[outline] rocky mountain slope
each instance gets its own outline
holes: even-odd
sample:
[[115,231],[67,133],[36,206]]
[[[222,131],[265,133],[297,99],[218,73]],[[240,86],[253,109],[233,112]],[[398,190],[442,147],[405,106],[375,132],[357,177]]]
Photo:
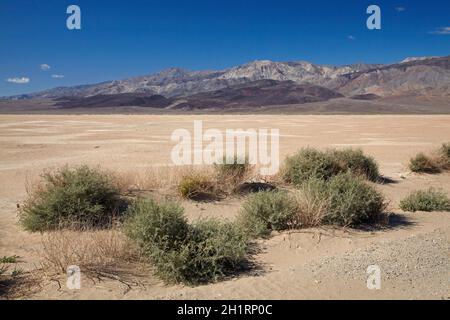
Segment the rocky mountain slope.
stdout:
[[305,61],[287,62],[257,61],[221,71],[189,71],[177,68],[169,69],[156,74],[106,82],[98,84],[56,88],[26,95],[12,97],[8,99],[26,99],[37,98],[54,99],[62,106],[69,107],[84,106],[88,107],[119,106],[131,105],[164,108],[183,108],[187,109],[220,108],[290,104],[324,101],[342,96],[366,100],[390,97],[419,96],[446,98],[450,96],[450,56],[445,57],[430,57],[408,58],[399,63],[387,65],[360,64],[341,66],[316,65]]
[[337,88],[339,92],[347,96],[366,94],[375,94],[382,97],[408,95],[425,95],[446,96],[450,96],[450,57],[444,57],[440,58],[433,58],[427,59],[421,58],[396,64],[371,69],[346,75],[343,76],[348,79],[342,82],[344,83]]
[[217,90],[232,86],[260,80],[293,81],[300,84],[307,83],[329,87],[336,87],[339,82],[339,77],[346,74],[367,70],[379,66],[364,64],[352,65],[340,67],[315,65],[307,62],[286,62],[257,61],[244,65],[220,71],[189,71],[177,68],[169,69],[153,75],[144,76],[106,82],[98,84],[69,87],[60,87],[31,94],[13,97],[17,98],[57,98],[68,96],[85,97],[99,95],[129,93],[144,93],[148,95],[163,95],[167,97],[186,96],[198,93]]
[[330,99],[342,97],[342,95],[331,90],[319,86],[308,84],[298,84],[292,81],[262,80],[258,80],[247,83],[233,86],[218,90],[195,94],[187,97],[180,97],[166,98],[160,95],[147,96],[141,93],[124,93],[104,95],[99,95],[87,97],[67,97],[57,99],[56,104],[64,108],[70,108],[85,107],[96,108],[130,106],[191,110],[196,109],[227,109],[245,107],[256,107],[274,105],[302,104],[304,103],[326,101]]

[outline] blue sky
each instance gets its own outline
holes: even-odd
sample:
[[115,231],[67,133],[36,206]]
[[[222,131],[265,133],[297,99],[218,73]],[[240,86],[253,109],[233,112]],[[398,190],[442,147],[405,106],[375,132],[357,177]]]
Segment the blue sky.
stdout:
[[[313,1],[217,0],[146,0],[110,1],[104,0],[0,0],[0,96],[24,93],[55,87],[98,82],[152,73],[171,67],[180,67],[193,70],[220,69],[260,59],[283,61],[305,60],[322,64],[346,64],[359,62],[382,63],[396,62],[408,56],[450,55],[450,0],[419,1],[413,0],[365,1],[357,0],[335,1],[317,0]],[[382,12],[382,30],[369,31],[366,27],[366,8],[371,4],[380,5]],[[81,7],[82,30],[71,31],[66,28],[66,9],[71,3]],[[40,68],[44,63],[51,68]]]

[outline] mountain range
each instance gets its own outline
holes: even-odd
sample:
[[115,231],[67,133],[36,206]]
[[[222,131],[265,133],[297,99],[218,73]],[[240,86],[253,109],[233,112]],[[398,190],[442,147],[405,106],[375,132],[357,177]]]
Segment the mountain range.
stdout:
[[169,69],[156,74],[94,84],[69,87],[60,87],[30,94],[8,97],[7,100],[38,99],[50,99],[58,106],[63,108],[121,106],[136,106],[173,109],[191,109],[258,107],[272,105],[304,104],[344,97],[362,100],[371,100],[395,97],[416,97],[420,96],[444,98],[450,97],[450,56],[444,57],[422,57],[408,58],[399,63],[389,64],[359,64],[340,66],[318,65],[303,61],[291,62],[256,61],[243,65],[219,71],[190,71],[178,68]]

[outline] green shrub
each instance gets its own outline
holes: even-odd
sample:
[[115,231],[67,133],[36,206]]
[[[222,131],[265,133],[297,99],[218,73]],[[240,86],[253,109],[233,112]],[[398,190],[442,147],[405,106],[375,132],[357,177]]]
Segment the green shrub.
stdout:
[[414,158],[410,159],[410,162],[409,167],[412,172],[421,173],[439,173],[441,170],[435,160],[426,155],[422,153],[418,153]]
[[217,191],[214,183],[210,178],[205,175],[197,174],[191,174],[189,175],[183,176],[178,186],[178,191],[181,196],[186,199],[195,200],[200,200],[213,199],[217,197]]
[[45,172],[42,176],[43,181],[30,195],[20,210],[20,221],[24,228],[31,231],[42,231],[61,227],[72,228],[80,228],[103,227],[110,224],[112,219],[118,212],[121,202],[119,191],[110,175],[100,170],[83,166],[72,168],[66,166],[53,172]]
[[409,211],[413,212],[420,211],[425,211],[429,212],[434,211],[450,211],[450,200],[444,192],[440,191],[431,188],[424,191],[417,191],[413,192],[408,196],[400,202],[400,208],[405,211]]
[[185,240],[177,249],[168,251],[158,250],[153,253],[152,260],[156,268],[157,273],[160,277],[168,282],[180,282],[193,285],[219,280],[234,273],[243,267],[247,259],[248,244],[246,235],[242,231],[237,225],[230,223],[224,223],[214,220],[204,220],[196,223],[190,226],[188,235]]
[[320,181],[316,181],[315,186],[318,190],[317,192],[325,197],[329,203],[328,213],[323,217],[323,222],[327,224],[333,224],[343,226],[356,226],[359,224],[377,220],[383,212],[386,206],[384,197],[372,186],[360,178],[355,176],[350,173],[343,173],[331,178],[328,182]]
[[346,149],[342,150],[330,150],[329,152],[333,160],[337,162],[338,166],[342,169],[339,171],[344,172],[348,171],[350,172],[364,177],[371,181],[377,181],[379,177],[379,169],[377,164],[373,157],[365,155],[361,149]]
[[174,203],[168,202],[160,204],[150,199],[140,199],[129,208],[129,215],[126,220],[124,226],[125,233],[141,247],[155,268],[155,273],[167,282],[180,282],[188,284],[197,284],[218,280],[239,270],[246,261],[248,247],[247,237],[241,228],[232,223],[225,223],[214,220],[203,220],[191,225],[187,223],[183,215],[183,209]]
[[0,258],[0,263],[6,264],[10,264],[17,263],[19,257],[14,255],[15,256],[4,256]]
[[267,236],[273,230],[284,230],[290,228],[295,218],[296,210],[296,205],[294,200],[287,193],[278,191],[263,191],[251,195],[243,205],[243,207],[239,215],[238,220],[251,236],[257,237],[262,236]]
[[283,173],[283,177],[285,181],[296,185],[300,185],[311,178],[314,178],[326,180],[340,171],[339,165],[330,157],[329,153],[323,152],[310,148],[306,148],[293,155],[286,158]]
[[356,175],[360,175],[372,181],[376,181],[379,177],[379,172],[378,165],[373,158],[364,154],[362,150],[358,149],[356,150],[352,149],[338,150],[331,149],[324,152],[309,148],[306,148],[294,155],[287,158],[285,162],[283,177],[285,181],[292,183],[298,186],[312,178],[326,180],[340,173],[350,172]]
[[168,201],[162,203],[158,203],[154,200],[150,198],[136,199],[129,207],[126,213],[127,218],[124,224],[124,231],[130,238],[135,240],[142,248],[149,251],[153,250],[155,246],[162,250],[171,250],[177,247],[179,243],[184,241],[188,232],[188,224],[184,214],[184,210],[177,203]]
[[248,233],[252,237],[268,236],[272,230],[284,230],[292,228],[317,226],[323,224],[330,224],[342,226],[356,226],[360,224],[379,220],[386,206],[384,196],[362,178],[351,173],[347,172],[333,176],[327,180],[311,178],[299,186],[299,190],[292,194],[281,192],[261,192],[250,196],[244,204],[238,217],[238,221]]

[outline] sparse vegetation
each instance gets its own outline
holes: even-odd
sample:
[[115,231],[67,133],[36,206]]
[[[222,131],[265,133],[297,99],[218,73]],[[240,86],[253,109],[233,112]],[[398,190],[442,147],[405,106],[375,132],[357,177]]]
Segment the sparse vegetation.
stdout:
[[218,180],[227,182],[228,180],[233,186],[233,187],[242,182],[246,175],[251,171],[252,167],[249,162],[249,158],[246,156],[235,156],[233,157],[224,157],[223,163],[219,164],[215,164],[215,168],[218,176]]
[[135,240],[140,247],[147,251],[151,251],[156,247],[164,251],[174,250],[187,236],[189,227],[185,217],[183,208],[176,203],[170,201],[159,203],[150,198],[142,198],[134,201],[127,210],[127,214],[130,218],[126,219],[124,226],[124,231],[130,238]]
[[340,169],[337,163],[332,159],[328,153],[310,148],[306,148],[293,155],[286,158],[283,170],[283,177],[285,181],[296,185],[300,185],[309,179],[314,178],[326,180],[338,173]]
[[125,231],[127,235],[138,243],[155,267],[156,274],[168,282],[182,282],[190,285],[215,281],[235,272],[246,262],[248,243],[247,237],[238,225],[231,223],[226,223],[215,220],[205,220],[192,224],[188,224],[182,215],[183,209],[176,204],[168,202],[162,204],[158,204],[152,200],[139,199],[129,209],[130,214],[125,224]]
[[200,173],[192,173],[187,175],[183,176],[178,186],[178,191],[181,196],[186,199],[195,200],[213,200],[218,198],[219,191],[218,190],[216,184],[210,176],[204,175]]
[[312,148],[307,148],[301,150],[296,154],[287,158],[285,162],[283,176],[284,180],[298,186],[312,178],[327,180],[340,173],[350,172],[356,175],[360,175],[371,181],[376,181],[379,177],[379,170],[376,161],[371,157],[366,155],[360,150],[349,149],[341,150],[331,149],[323,152]]
[[422,153],[418,153],[414,158],[410,159],[410,162],[409,167],[411,171],[418,173],[439,173],[441,170],[436,160]]
[[326,184],[323,180],[312,178],[302,185],[299,190],[294,193],[293,196],[296,206],[295,224],[297,228],[314,227],[321,225],[329,212],[331,203],[330,202],[330,198],[327,191]]
[[337,162],[340,172],[346,172],[348,171],[356,175],[364,177],[371,181],[377,181],[380,175],[378,165],[373,157],[365,155],[362,150],[358,149],[346,149],[342,150],[328,150],[333,160]]
[[[10,298],[14,295],[20,292],[21,286],[24,281],[24,271],[16,266],[19,257],[15,255],[11,256],[5,256],[0,259],[0,300],[5,297],[6,298]],[[14,268],[11,267],[14,266]]]
[[400,202],[400,208],[405,211],[415,212],[418,211],[424,211],[428,212],[437,211],[450,211],[450,198],[444,192],[437,190],[433,188],[429,188],[428,190],[421,190],[413,192]]
[[19,262],[18,261],[18,259],[19,257],[15,255],[13,256],[4,256],[0,258],[0,263],[5,264],[11,264]]
[[186,239],[174,250],[166,251],[158,249],[153,251],[152,258],[159,276],[169,282],[181,282],[192,285],[210,282],[219,280],[238,271],[244,266],[247,259],[247,252],[248,248],[247,237],[237,225],[230,223],[225,223],[212,219],[198,222],[190,226]]
[[6,273],[8,269],[7,266],[3,265],[0,265],[0,285],[2,281],[1,282],[1,277]]
[[118,189],[114,183],[111,175],[96,168],[90,168],[86,166],[71,168],[66,166],[58,170],[45,172],[42,176],[43,182],[34,188],[20,210],[20,221],[24,228],[31,231],[42,231],[60,228],[96,228],[109,226],[119,212],[121,201]]
[[298,190],[292,193],[282,192],[262,192],[252,195],[244,204],[238,220],[251,236],[258,237],[268,236],[272,230],[282,230],[318,226],[324,224],[330,224],[342,226],[357,226],[363,223],[379,221],[386,206],[384,196],[359,176],[347,172],[333,176],[327,180],[311,178],[301,185]]
[[250,165],[247,157],[240,158],[236,156],[232,159],[226,158],[223,159],[223,163],[219,164],[215,163],[213,167],[201,170],[192,170],[188,173],[183,175],[177,185],[178,193],[182,198],[199,201],[219,200],[231,194],[238,192],[240,186],[248,177],[252,170],[252,166]]
[[441,160],[440,163],[441,163],[441,167],[445,170],[449,170],[450,168],[450,143],[444,143],[441,147],[439,151]]
[[47,270],[58,273],[65,273],[68,266],[73,265],[77,265],[86,272],[99,274],[109,272],[114,273],[114,271],[123,268],[125,263],[130,262],[137,261],[138,256],[137,251],[124,235],[120,232],[116,230],[93,230],[87,231],[65,230],[57,230],[45,233],[42,239],[42,249],[43,265]]
[[293,227],[293,223],[295,219],[296,209],[296,205],[288,193],[280,191],[264,191],[251,195],[243,205],[238,220],[251,236],[256,237],[265,236],[269,235],[272,230],[284,230]]
[[432,174],[439,173],[445,170],[450,170],[450,143],[444,143],[441,147],[430,155],[427,155],[423,153],[419,153],[414,157],[410,159],[409,167],[412,172],[421,173],[427,173]]
[[326,183],[322,181],[316,181],[317,194],[323,194],[329,202],[328,212],[324,218],[322,223],[344,226],[356,226],[359,224],[378,220],[386,207],[386,203],[383,195],[372,186],[360,178],[349,173],[343,173],[333,177]]

